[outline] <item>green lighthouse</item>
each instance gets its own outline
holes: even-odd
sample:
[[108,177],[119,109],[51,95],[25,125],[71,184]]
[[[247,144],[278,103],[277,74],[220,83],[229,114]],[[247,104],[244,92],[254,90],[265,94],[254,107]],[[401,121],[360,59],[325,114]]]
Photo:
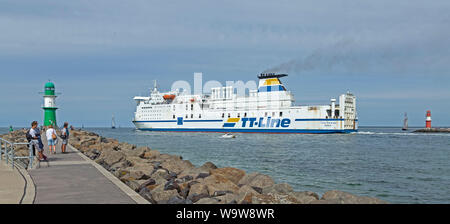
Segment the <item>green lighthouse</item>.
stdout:
[[44,101],[44,107],[43,105],[44,113],[44,126],[47,126],[52,125],[56,127],[57,126],[56,117],[56,111],[57,109],[55,100],[56,102],[55,85],[51,82],[49,80],[49,82],[45,84]]

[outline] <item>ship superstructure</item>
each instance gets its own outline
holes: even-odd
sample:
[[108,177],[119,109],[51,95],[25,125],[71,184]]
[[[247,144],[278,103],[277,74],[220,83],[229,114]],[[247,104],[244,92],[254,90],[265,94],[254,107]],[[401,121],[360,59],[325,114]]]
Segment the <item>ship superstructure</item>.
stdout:
[[252,90],[245,96],[238,96],[233,86],[212,88],[209,94],[199,95],[191,94],[178,90],[167,92],[160,92],[155,86],[148,97],[138,96],[134,98],[137,104],[135,115],[133,122],[138,130],[159,131],[186,131],[219,132],[278,133],[346,133],[358,131],[358,121],[356,109],[356,97],[348,92],[339,96],[339,104],[336,104],[336,99],[331,99],[329,105],[318,105],[298,106],[294,105],[295,100],[293,94],[286,89],[280,78],[287,76],[286,74],[278,74],[270,73],[258,75],[259,83],[258,89]]

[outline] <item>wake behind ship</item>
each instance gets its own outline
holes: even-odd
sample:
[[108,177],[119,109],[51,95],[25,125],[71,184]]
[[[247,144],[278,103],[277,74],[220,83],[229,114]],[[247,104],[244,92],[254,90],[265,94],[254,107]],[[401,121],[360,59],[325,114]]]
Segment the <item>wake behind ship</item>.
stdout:
[[279,79],[288,75],[270,73],[259,75],[259,86],[257,90],[250,90],[248,96],[236,96],[234,86],[212,88],[210,94],[198,95],[192,95],[178,90],[162,93],[155,86],[149,97],[138,96],[133,99],[138,103],[133,122],[138,130],[157,131],[211,132],[234,132],[257,133],[350,133],[358,130],[358,121],[356,109],[356,98],[352,93],[341,94],[338,105],[335,99],[331,99],[330,105],[293,106],[294,98]]

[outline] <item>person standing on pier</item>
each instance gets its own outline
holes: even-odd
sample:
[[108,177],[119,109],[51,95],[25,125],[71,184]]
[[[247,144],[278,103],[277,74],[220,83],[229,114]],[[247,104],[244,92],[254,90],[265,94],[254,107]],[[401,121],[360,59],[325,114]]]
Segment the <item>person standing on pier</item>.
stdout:
[[66,148],[68,143],[69,135],[70,134],[69,131],[68,124],[69,126],[68,122],[65,122],[64,125],[64,127],[61,132],[62,132],[60,137],[62,138],[62,142],[61,149],[62,153],[65,153],[66,152]]
[[42,161],[46,160],[48,158],[43,154],[44,146],[41,139],[40,131],[38,127],[38,123],[37,121],[33,121],[31,125],[31,129],[29,130],[29,134],[31,138],[31,139],[30,143],[34,145],[35,149],[37,149],[38,153],[39,160]]
[[56,154],[56,153],[57,135],[55,129],[54,130],[53,125],[49,125],[48,128],[47,132],[46,130],[46,135],[49,148],[49,153]]

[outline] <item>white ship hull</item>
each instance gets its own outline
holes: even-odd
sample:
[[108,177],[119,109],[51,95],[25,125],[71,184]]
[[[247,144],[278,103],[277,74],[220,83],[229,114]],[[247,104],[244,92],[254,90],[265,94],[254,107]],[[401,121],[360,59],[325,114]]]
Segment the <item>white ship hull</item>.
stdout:
[[225,133],[232,132],[255,133],[309,133],[349,133],[357,131],[357,120],[351,122],[355,124],[355,128],[349,129],[343,129],[345,121],[344,119],[322,119],[318,118],[314,119],[309,119],[290,117],[281,119],[278,126],[278,119],[277,117],[274,123],[272,117],[264,117],[254,118],[253,126],[248,118],[216,119],[185,119],[182,117],[178,120],[164,120],[142,121],[133,121],[138,130],[153,131],[166,131],[189,132],[221,132]]
[[183,127],[177,127],[177,125],[170,121],[162,122],[134,122],[137,129],[145,131],[177,132],[216,132],[227,133],[231,132],[252,133],[269,133],[280,134],[284,133],[311,134],[319,134],[342,133],[346,133],[357,132],[356,128],[354,130],[334,128],[343,121],[320,121],[322,120],[302,122],[304,121],[297,121],[295,126],[299,126],[301,128],[262,128],[258,127],[252,128],[233,128],[220,126],[225,122],[221,120],[219,121],[194,121]]

